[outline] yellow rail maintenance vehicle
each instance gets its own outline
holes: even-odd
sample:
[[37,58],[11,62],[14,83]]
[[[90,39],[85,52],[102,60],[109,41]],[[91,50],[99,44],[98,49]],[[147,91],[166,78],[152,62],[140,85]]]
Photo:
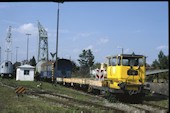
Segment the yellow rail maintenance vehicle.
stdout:
[[79,88],[87,90],[89,92],[93,92],[97,94],[101,94],[102,93],[108,97],[110,97],[106,95],[114,96],[118,97],[119,100],[125,101],[129,101],[129,98],[131,102],[142,102],[143,98],[144,97],[146,92],[144,91],[145,83],[145,77],[146,71],[145,67],[146,63],[146,57],[142,55],[128,54],[119,54],[121,55],[110,56],[106,57],[107,61],[106,63],[102,63],[100,69],[95,70],[94,75],[95,73],[95,78],[70,78],[58,77],[56,78],[56,82],[64,85],[76,87],[74,86],[80,86]]
[[122,54],[114,56],[110,56],[106,57],[107,59],[107,76],[103,82],[103,86],[106,87],[107,87],[111,90],[114,90],[111,92],[118,93],[123,93],[131,95],[138,94],[143,94],[144,85],[145,79],[145,69],[146,57],[142,55],[135,55],[134,53],[132,54]]

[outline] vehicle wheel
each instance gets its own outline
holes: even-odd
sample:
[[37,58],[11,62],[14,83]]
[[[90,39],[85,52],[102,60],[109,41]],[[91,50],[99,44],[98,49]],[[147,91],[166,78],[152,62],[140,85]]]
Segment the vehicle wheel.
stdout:
[[2,75],[1,73],[1,77],[4,77],[3,73]]

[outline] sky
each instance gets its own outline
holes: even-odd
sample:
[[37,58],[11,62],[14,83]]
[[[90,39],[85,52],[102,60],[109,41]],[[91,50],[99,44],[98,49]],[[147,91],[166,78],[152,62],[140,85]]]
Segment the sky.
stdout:
[[[168,16],[168,2],[65,2],[59,5],[60,12],[59,15],[58,55],[58,57],[63,58],[67,58],[77,62],[77,59],[79,59],[79,54],[81,54],[83,49],[91,49],[93,54],[95,57],[95,62],[105,62],[105,57],[109,55],[114,55],[121,54],[122,47],[125,54],[131,54],[132,52],[146,56],[147,56],[146,62],[151,65],[153,61],[158,58],[158,55],[161,49],[165,55],[169,55],[169,34],[168,29],[169,25]],[[37,61],[38,53],[38,37],[39,39],[38,26],[38,20],[42,25],[48,32],[48,42],[49,58],[51,59],[50,52],[54,53],[56,50],[56,42],[57,20],[57,15],[58,3],[52,2],[0,2],[0,35],[1,57],[1,61],[6,60],[6,52],[5,54],[7,32],[10,25],[12,28],[12,46],[11,44],[12,51],[9,56],[13,63],[17,61],[21,61],[26,60],[27,56],[27,37],[26,33],[30,33],[29,39],[28,54],[28,59],[30,59],[34,56]],[[16,57],[16,51],[18,51],[17,54],[17,60]],[[17,50],[16,47],[20,47]]]

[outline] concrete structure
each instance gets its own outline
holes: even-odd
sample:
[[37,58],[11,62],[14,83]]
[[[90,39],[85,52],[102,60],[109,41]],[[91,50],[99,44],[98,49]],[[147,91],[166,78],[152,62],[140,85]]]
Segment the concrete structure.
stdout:
[[16,80],[25,81],[34,81],[34,68],[36,68],[27,64],[24,65],[20,66],[17,68],[16,79]]

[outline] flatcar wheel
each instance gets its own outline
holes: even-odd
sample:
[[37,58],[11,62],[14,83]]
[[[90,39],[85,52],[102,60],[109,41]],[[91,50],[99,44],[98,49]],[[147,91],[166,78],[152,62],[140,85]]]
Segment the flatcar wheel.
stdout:
[[3,73],[2,75],[1,73],[1,77],[4,77]]
[[9,74],[9,78],[10,77],[13,75]]
[[89,86],[87,91],[88,91],[90,94],[93,90],[92,86]]

